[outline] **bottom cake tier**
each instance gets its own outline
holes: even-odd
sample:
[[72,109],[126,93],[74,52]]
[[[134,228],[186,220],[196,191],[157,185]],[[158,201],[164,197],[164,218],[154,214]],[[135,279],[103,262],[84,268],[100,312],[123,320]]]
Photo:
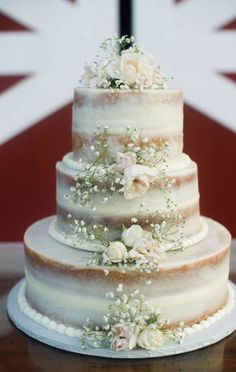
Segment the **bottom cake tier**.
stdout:
[[136,267],[131,265],[123,266],[116,265],[109,267],[95,264],[91,265],[94,253],[69,247],[54,240],[48,233],[48,228],[53,216],[34,223],[25,233],[25,248],[26,266],[25,270],[26,280],[25,296],[28,303],[34,310],[56,322],[68,327],[83,327],[88,319],[98,326],[102,324],[107,313],[114,293],[121,291],[128,296],[138,290],[142,297],[143,301],[152,301],[154,308],[160,309],[162,319],[168,320],[167,327],[171,328],[178,327],[180,323],[191,325],[205,319],[226,304],[228,294],[227,285],[229,270],[230,234],[223,226],[212,220],[204,218],[208,226],[208,236],[200,242],[178,253],[169,252],[166,259],[160,263],[159,270],[150,273],[142,272]]

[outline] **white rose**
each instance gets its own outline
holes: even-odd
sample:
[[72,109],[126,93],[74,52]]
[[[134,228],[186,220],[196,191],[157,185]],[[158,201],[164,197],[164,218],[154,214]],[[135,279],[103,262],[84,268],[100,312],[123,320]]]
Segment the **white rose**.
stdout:
[[143,86],[148,87],[152,86],[153,82],[154,76],[155,63],[153,57],[150,55],[146,55],[144,54],[140,56],[139,61],[140,81]]
[[136,346],[139,330],[138,326],[124,325],[126,324],[120,323],[113,326],[111,332],[112,330],[112,343],[111,345],[114,350],[119,351],[125,350],[123,351],[129,351],[133,349]]
[[147,327],[139,334],[137,342],[140,347],[145,349],[152,350],[153,350],[164,343],[164,337],[163,332],[159,331],[161,330],[150,328],[152,327]]
[[157,175],[155,171],[150,167],[144,165],[136,164],[137,165],[130,166],[124,169],[124,179],[125,183],[124,188],[124,197],[127,199],[131,199],[142,196],[149,189],[150,183],[154,181]]
[[140,225],[133,225],[127,229],[123,231],[121,237],[125,245],[129,247],[133,247],[136,241],[142,238],[144,232]]
[[120,63],[120,73],[122,80],[124,80],[128,85],[132,85],[134,84],[138,81],[139,75],[138,63],[139,55],[136,53],[128,52],[124,52],[126,53],[122,53]]
[[131,199],[142,196],[142,195],[146,193],[146,192],[149,188],[150,184],[149,178],[145,175],[136,176],[136,177],[132,179],[125,183],[124,191],[124,195],[125,199]]
[[159,66],[156,65],[152,56],[141,52],[135,52],[131,49],[127,49],[122,51],[121,55],[117,55],[113,53],[110,60],[107,59],[96,61],[96,69],[86,64],[84,73],[81,80],[84,86],[95,87],[109,87],[109,81],[112,79],[119,79],[126,85],[131,88],[135,88],[139,87],[148,88],[152,87],[157,88],[163,88],[166,84],[166,80],[164,76],[161,72]]
[[112,60],[105,66],[104,71],[104,72],[107,76],[112,78],[113,79],[119,78],[120,76],[120,56],[114,56]]
[[112,242],[111,242],[107,249],[106,254],[111,262],[117,263],[125,260],[127,254],[127,250],[125,245],[122,242],[116,241]]
[[136,53],[128,51],[123,51],[120,60],[120,75],[121,79],[128,83],[129,87],[135,84],[140,84],[145,87],[149,87],[153,85],[154,74],[156,65],[154,64],[154,60],[152,56],[144,54]]
[[144,256],[147,260],[152,261],[152,260],[159,261],[163,260],[166,256],[166,255],[165,251],[163,247],[159,245],[157,241],[152,239],[148,239],[144,237],[135,242],[133,248],[129,253],[129,257],[134,259],[139,257],[140,255]]

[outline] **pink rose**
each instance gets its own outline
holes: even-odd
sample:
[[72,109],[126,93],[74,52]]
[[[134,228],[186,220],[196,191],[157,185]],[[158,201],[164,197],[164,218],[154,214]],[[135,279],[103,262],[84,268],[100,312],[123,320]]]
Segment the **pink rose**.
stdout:
[[126,168],[135,164],[136,164],[136,157],[135,153],[131,152],[122,153],[118,152],[117,151],[116,158],[116,164],[114,165],[112,169],[117,172],[122,173],[123,173]]
[[129,351],[136,347],[139,330],[138,326],[134,325],[134,326],[122,324],[123,323],[118,323],[112,327],[112,343],[111,345],[114,350],[119,351]]
[[152,261],[152,260],[159,261],[163,260],[166,256],[166,254],[164,248],[160,246],[156,240],[151,240],[144,238],[137,240],[133,248],[129,253],[129,257],[132,259],[136,259],[141,256],[144,256],[147,260]]

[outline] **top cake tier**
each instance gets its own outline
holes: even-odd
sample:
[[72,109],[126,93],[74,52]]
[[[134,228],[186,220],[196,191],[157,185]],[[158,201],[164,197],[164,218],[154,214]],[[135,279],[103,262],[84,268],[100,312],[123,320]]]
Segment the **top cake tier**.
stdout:
[[158,143],[162,141],[168,142],[169,148],[169,159],[177,157],[181,154],[183,147],[183,99],[182,92],[177,90],[156,90],[152,89],[140,90],[132,90],[80,88],[76,88],[74,95],[72,132],[73,153],[76,159],[82,158],[90,161],[92,155],[88,145],[92,145],[94,141],[94,133],[98,126],[108,126],[108,143],[113,155],[124,148],[127,127],[138,128],[142,130],[142,137],[147,136],[152,143]]

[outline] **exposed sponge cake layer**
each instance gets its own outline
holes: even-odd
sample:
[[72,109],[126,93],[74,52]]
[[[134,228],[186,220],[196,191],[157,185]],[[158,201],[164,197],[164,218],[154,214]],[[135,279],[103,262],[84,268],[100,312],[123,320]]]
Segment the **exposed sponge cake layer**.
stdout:
[[[88,317],[97,324],[101,323],[110,301],[106,297],[106,293],[114,290],[120,282],[124,284],[124,292],[128,293],[138,288],[146,300],[152,300],[156,308],[160,308],[163,318],[169,319],[171,327],[182,321],[186,324],[192,324],[208,316],[224,305],[227,298],[227,284],[229,268],[229,258],[230,234],[221,224],[209,219],[204,219],[208,226],[208,237],[178,254],[168,253],[167,259],[160,264],[160,271],[140,275],[140,271],[134,267],[127,268],[125,274],[117,267],[109,268],[109,276],[104,275],[104,266],[88,266],[88,262],[91,252],[70,248],[57,242],[48,235],[48,228],[53,218],[47,218],[32,225],[25,234],[26,273],[26,296],[29,303],[38,311],[56,321],[60,321],[66,325],[77,326],[83,326]],[[151,281],[150,285],[145,284],[147,280]]]
[[88,143],[92,144],[94,140],[94,132],[98,126],[108,126],[108,143],[112,153],[114,154],[118,151],[123,152],[124,142],[126,130],[128,126],[141,129],[143,137],[150,138],[150,142],[162,140],[168,141],[170,146],[170,157],[174,158],[182,152],[183,144],[183,99],[182,92],[175,90],[127,90],[129,91],[102,89],[91,89],[77,88],[75,90],[73,110],[72,128],[73,136],[73,150],[76,156],[90,160],[92,154],[88,150],[89,148]]

